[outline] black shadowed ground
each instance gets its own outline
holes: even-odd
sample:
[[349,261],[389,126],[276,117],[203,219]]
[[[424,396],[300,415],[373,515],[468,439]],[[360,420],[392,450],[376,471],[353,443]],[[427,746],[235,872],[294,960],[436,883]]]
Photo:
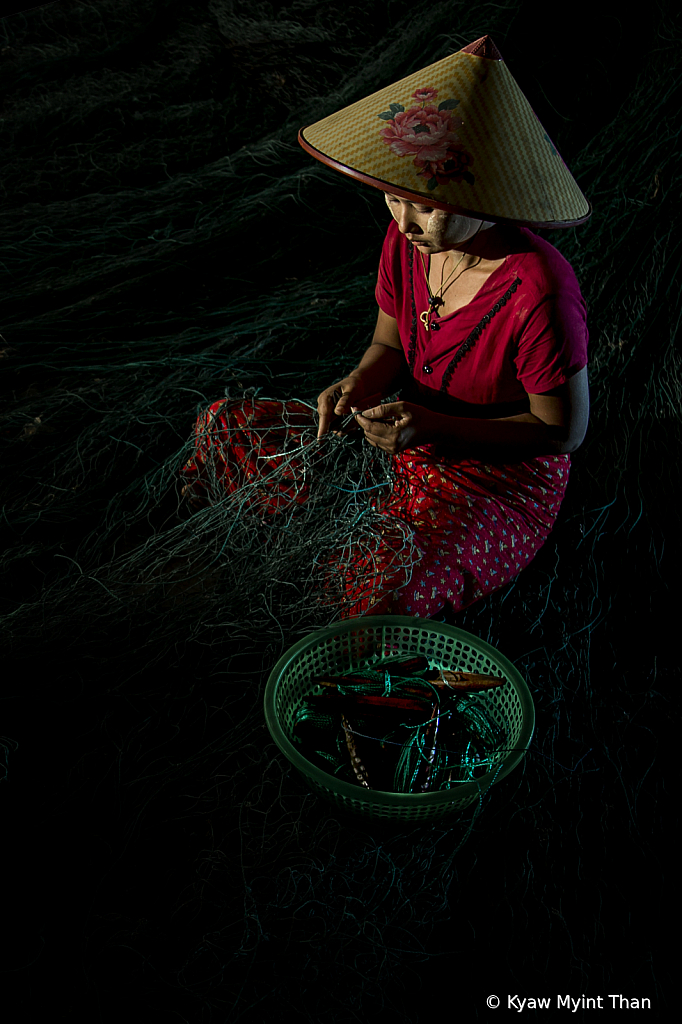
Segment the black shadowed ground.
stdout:
[[[677,556],[681,385],[679,344],[680,188],[680,20],[676,4],[653,3],[630,18],[613,4],[567,8],[560,30],[548,35],[545,5],[527,3],[287,2],[64,0],[0,22],[2,133],[0,352],[2,407],[2,764],[4,997],[8,1021],[273,1021],[431,1021],[440,1012],[483,1021],[505,1015],[507,995],[551,998],[542,1020],[564,1017],[556,996],[601,998],[609,1014],[613,995],[651,1000],[650,1020],[673,1019],[662,937],[674,874],[666,858],[677,799],[670,751],[680,731],[673,567]],[[447,55],[488,32],[595,210],[586,226],[547,236],[573,264],[589,307],[591,419],[555,530],[535,560],[511,585],[457,617],[456,624],[498,647],[528,679],[538,713],[535,736],[524,764],[495,787],[468,835],[471,814],[446,825],[392,829],[348,819],[313,796],[269,738],[262,710],[264,684],[275,661],[300,637],[330,621],[304,587],[312,550],[293,535],[272,558],[219,510],[192,514],[179,497],[177,470],[188,454],[196,411],[229,389],[310,400],[357,362],[375,321],[374,283],[387,216],[381,196],[318,165],[295,142],[298,128]],[[491,993],[504,1003],[495,1013],[485,1007]],[[593,1019],[580,1005],[573,1019]]]

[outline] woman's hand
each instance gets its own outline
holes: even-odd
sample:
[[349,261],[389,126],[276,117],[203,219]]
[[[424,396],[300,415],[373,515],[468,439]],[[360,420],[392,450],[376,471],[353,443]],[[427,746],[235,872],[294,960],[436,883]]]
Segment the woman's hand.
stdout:
[[413,403],[400,401],[381,405],[368,409],[363,413],[357,412],[356,421],[364,432],[366,440],[372,445],[392,454],[429,442],[432,438],[433,414],[426,409]]
[[349,376],[324,390],[318,397],[317,407],[319,418],[318,439],[326,434],[330,429],[334,420],[349,415],[351,410],[351,401],[360,407],[364,394],[364,389],[360,378],[353,375]]
[[[318,439],[329,431],[339,434],[337,428],[342,420],[351,416],[351,403],[356,408],[363,409],[371,407],[382,400],[379,392],[366,396],[361,377],[352,375],[324,390],[318,398],[318,410],[319,418]],[[354,419],[344,428],[344,433],[359,430]]]

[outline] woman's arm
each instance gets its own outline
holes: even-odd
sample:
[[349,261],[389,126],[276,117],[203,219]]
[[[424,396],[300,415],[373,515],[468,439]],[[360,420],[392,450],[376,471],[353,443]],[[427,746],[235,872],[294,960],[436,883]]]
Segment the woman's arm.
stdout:
[[556,433],[556,437],[563,449],[559,454],[574,452],[583,442],[587,429],[589,417],[588,367],[584,367],[564,384],[546,393],[533,395],[529,393],[530,412]]
[[589,414],[587,368],[583,368],[563,385],[543,394],[529,396],[530,411],[514,416],[495,419],[465,418],[436,413],[408,402],[393,403],[373,408],[356,417],[370,443],[394,454],[405,449],[431,443],[450,444],[457,453],[466,456],[496,459],[534,457],[544,454],[554,455],[574,452],[584,440]]
[[335,417],[341,417],[349,413],[352,405],[367,405],[366,399],[380,401],[381,397],[394,391],[407,369],[396,321],[379,309],[376,327],[372,341],[358,365],[347,377],[324,390],[318,397],[319,426],[318,438],[327,433]]

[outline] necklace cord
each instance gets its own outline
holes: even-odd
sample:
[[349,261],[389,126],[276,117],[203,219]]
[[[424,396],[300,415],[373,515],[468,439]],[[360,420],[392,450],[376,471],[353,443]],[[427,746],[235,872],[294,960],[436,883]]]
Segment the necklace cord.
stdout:
[[[444,283],[443,278],[445,262],[441,265],[441,278],[439,290],[439,294],[434,295],[431,289],[429,278],[423,253],[419,254],[424,272],[429,298],[429,309],[425,311],[421,315],[421,319],[428,331],[430,327],[430,317],[431,313],[436,314],[437,307],[444,305],[443,296],[445,291],[450,285],[451,279],[459,267],[467,253],[464,251],[457,262]],[[460,277],[467,269],[471,269],[480,263],[483,257],[479,256],[477,262],[470,265],[460,272]],[[480,222],[478,227],[471,240],[475,239],[481,229],[483,222]]]
[[[484,329],[496,313],[505,305],[522,282],[517,276],[512,284],[502,297],[481,320],[457,351],[448,365],[443,376],[440,388],[441,393],[447,393],[451,377],[460,359],[469,351]],[[410,374],[414,377],[418,328],[418,322],[416,308],[413,267],[414,261],[414,247],[408,243],[408,263],[410,284],[412,317],[408,355],[408,365]]]

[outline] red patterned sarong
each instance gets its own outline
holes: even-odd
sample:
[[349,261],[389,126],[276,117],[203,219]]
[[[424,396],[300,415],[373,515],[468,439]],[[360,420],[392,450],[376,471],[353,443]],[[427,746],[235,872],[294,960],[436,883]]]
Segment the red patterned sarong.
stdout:
[[[475,459],[444,459],[428,448],[415,448],[391,457],[394,482],[389,493],[381,491],[368,502],[380,516],[381,528],[325,561],[330,574],[343,581],[343,617],[367,614],[400,614],[429,619],[447,605],[455,613],[508,583],[531,561],[551,531],[568,483],[570,455],[542,456],[511,464],[485,463]],[[304,506],[309,494],[309,475],[316,461],[324,458],[311,433],[315,412],[303,402],[264,400],[224,401],[214,402],[196,422],[194,454],[180,472],[192,496],[210,500],[215,493],[233,494],[240,504],[264,518]],[[306,460],[296,455],[308,447]]]

